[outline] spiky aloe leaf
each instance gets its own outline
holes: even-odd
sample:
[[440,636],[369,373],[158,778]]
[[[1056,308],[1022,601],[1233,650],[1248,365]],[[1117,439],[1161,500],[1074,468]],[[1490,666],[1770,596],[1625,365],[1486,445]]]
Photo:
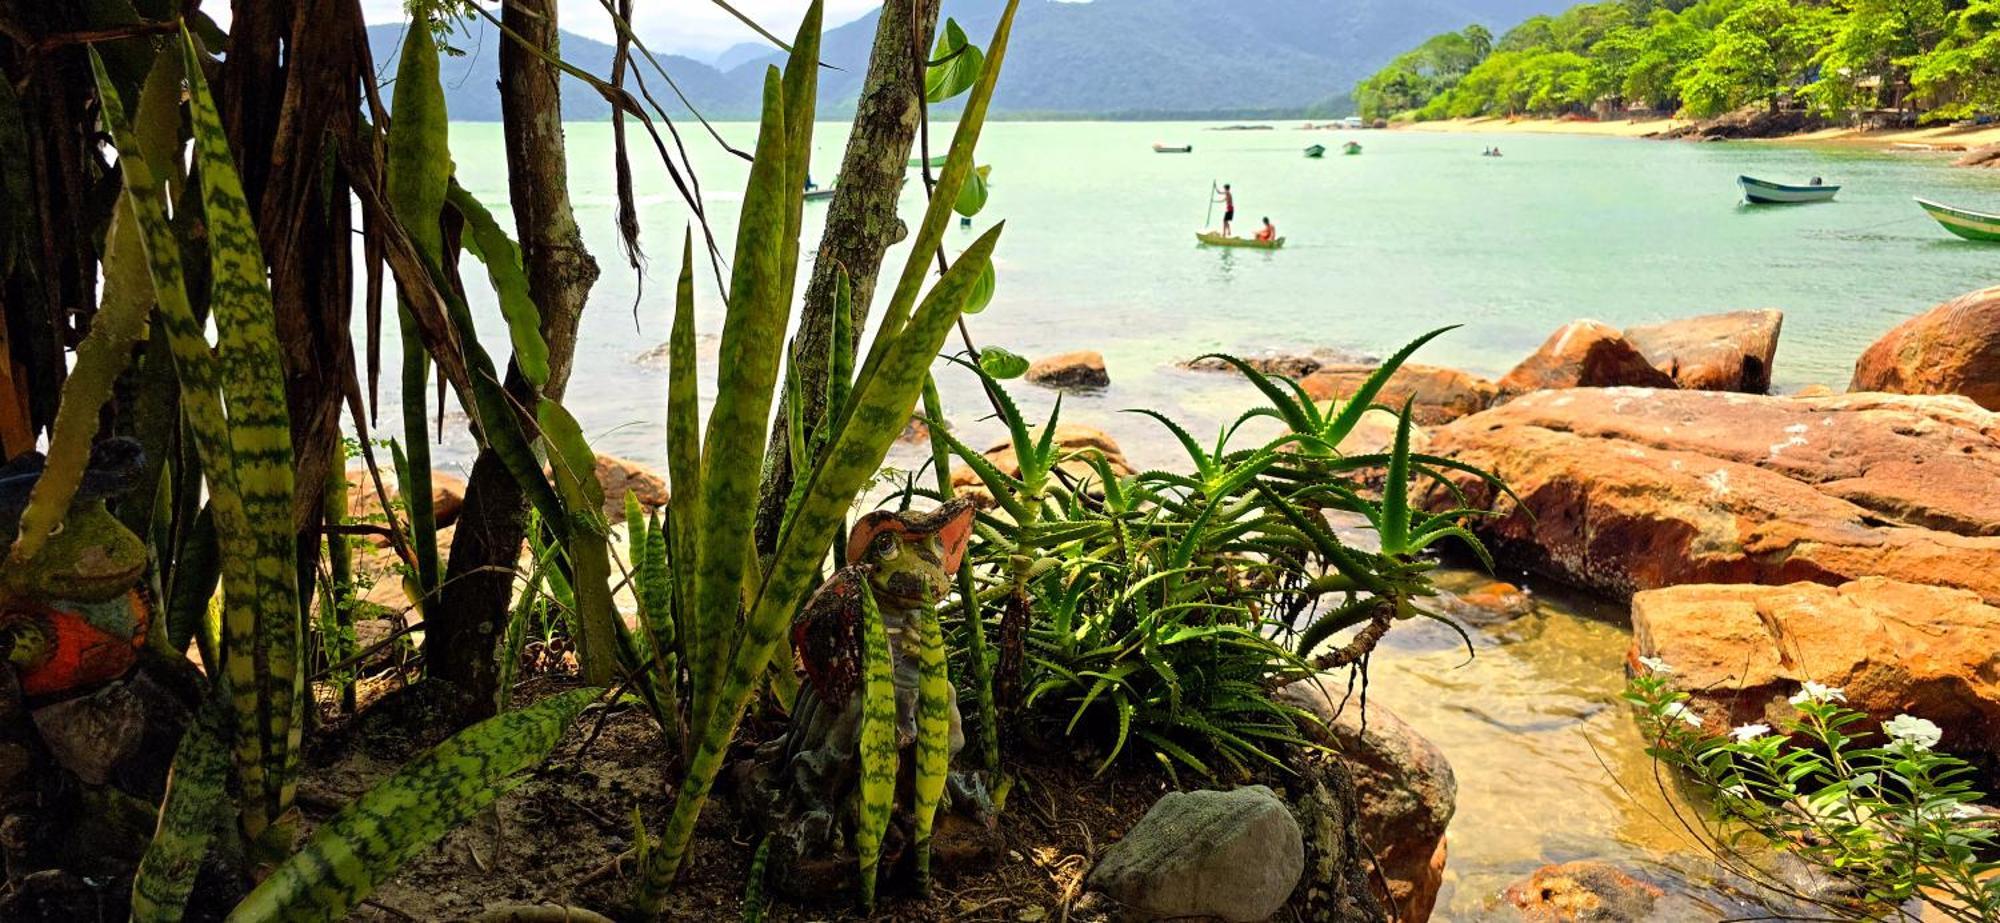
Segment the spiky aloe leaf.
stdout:
[[460,732],[369,790],[318,829],[299,852],[277,868],[230,913],[228,923],[339,919],[407,861],[511,789],[510,777],[543,761],[579,713],[604,690],[587,687],[547,698],[527,708],[493,717]]
[[[406,230],[419,256],[430,264],[443,264],[444,239],[440,217],[445,205],[452,168],[448,143],[448,116],[439,71],[439,52],[429,28],[416,27],[405,30],[387,139],[385,193],[389,207]],[[437,529],[432,495],[429,420],[425,397],[430,381],[430,361],[408,296],[404,297],[399,314],[402,343],[401,395],[405,449],[410,461],[409,477],[401,482],[417,567],[417,584],[426,596],[437,588],[442,572],[436,542]]]
[[229,801],[226,785],[229,768],[229,751],[224,736],[225,719],[221,709],[211,705],[200,710],[176,750],[156,830],[135,874],[131,904],[132,923],[172,923],[181,919],[197,873],[212,838],[221,825]]
[[482,261],[497,295],[501,312],[507,324],[513,349],[513,359],[523,376],[539,390],[549,378],[549,349],[540,329],[540,312],[532,297],[518,246],[499,225],[487,208],[453,179],[449,182],[447,200],[464,218],[468,232],[463,239],[466,249]]
[[914,615],[918,674],[917,733],[913,782],[914,846],[916,853],[916,881],[921,892],[928,893],[930,884],[931,837],[949,769],[950,753],[950,712],[953,689],[947,666],[945,645],[940,624],[934,611],[920,611]]
[[855,835],[861,905],[872,913],[875,904],[881,849],[892,812],[898,771],[897,718],[893,657],[883,618],[863,570],[850,570],[845,576],[862,584],[859,595],[863,606],[863,679],[859,746],[860,776]]
[[1458,325],[1451,325],[1428,332],[1410,343],[1389,358],[1352,393],[1332,420],[1326,423],[1317,435],[1329,446],[1337,445],[1349,435],[1397,370],[1420,348],[1439,336],[1456,329]]

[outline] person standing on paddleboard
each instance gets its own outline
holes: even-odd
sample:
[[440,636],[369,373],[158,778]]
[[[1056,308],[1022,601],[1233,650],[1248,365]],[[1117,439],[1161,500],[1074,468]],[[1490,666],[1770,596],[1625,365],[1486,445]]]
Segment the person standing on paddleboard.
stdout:
[[1221,188],[1221,201],[1224,205],[1224,213],[1222,225],[1222,232],[1224,236],[1233,236],[1232,224],[1235,213],[1235,208],[1230,184],[1224,184]]

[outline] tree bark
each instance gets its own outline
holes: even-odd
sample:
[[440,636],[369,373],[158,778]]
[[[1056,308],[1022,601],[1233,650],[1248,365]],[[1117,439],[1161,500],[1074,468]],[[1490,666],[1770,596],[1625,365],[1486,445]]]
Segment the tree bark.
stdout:
[[[579,318],[599,270],[583,243],[569,197],[557,69],[509,37],[502,37],[499,50],[500,81],[510,194],[530,292],[541,313],[541,328],[550,350],[550,377],[544,392],[550,399],[562,396],[572,369]],[[492,713],[498,692],[497,646],[508,616],[515,567],[525,536],[527,507],[522,492],[493,452],[484,449],[474,462],[439,601],[432,611],[424,650],[431,677],[451,682],[470,695],[473,711],[467,722]],[[555,0],[512,0],[504,6],[503,24],[527,42],[553,52],[557,50],[558,20]],[[505,385],[521,409],[533,406],[533,389],[510,362]]]
[[[919,121],[923,71],[919,57],[930,49],[941,0],[887,0],[881,12],[870,60],[820,246],[806,294],[792,362],[799,371],[808,444],[814,430],[824,422],[837,271],[844,267],[852,283],[852,333],[857,343],[867,317],[885,252],[907,233],[896,211]],[[794,479],[787,430],[788,408],[781,406],[768,447],[757,516],[756,545],[760,555],[774,551],[786,503]]]

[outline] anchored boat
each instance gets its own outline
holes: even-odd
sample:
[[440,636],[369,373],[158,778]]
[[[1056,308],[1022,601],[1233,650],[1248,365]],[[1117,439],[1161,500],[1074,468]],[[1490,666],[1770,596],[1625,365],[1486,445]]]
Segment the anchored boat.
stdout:
[[803,197],[805,201],[821,201],[831,199],[835,193],[835,189],[830,188],[818,188],[806,190]]
[[1285,237],[1279,237],[1268,241],[1224,235],[1218,232],[1198,232],[1196,236],[1202,245],[1213,246],[1247,248],[1273,250],[1281,249],[1285,242]]
[[1152,145],[1154,153],[1191,153],[1192,149],[1192,144],[1169,145],[1164,143],[1156,143]]
[[1314,144],[1304,149],[1304,153],[1307,158],[1318,159],[1322,157],[1325,153],[1326,149],[1324,145]]
[[1359,143],[1350,141],[1343,145],[1343,154],[1351,156],[1362,154],[1362,147]]
[[1808,185],[1794,185],[1775,183],[1748,176],[1739,176],[1738,183],[1742,187],[1745,199],[1752,204],[1796,204],[1831,201],[1841,188],[1837,185],[1812,184]]
[[1955,235],[1968,240],[1983,242],[2000,242],[2000,215],[1965,210],[1918,198],[1917,202],[1928,214],[1948,231]]

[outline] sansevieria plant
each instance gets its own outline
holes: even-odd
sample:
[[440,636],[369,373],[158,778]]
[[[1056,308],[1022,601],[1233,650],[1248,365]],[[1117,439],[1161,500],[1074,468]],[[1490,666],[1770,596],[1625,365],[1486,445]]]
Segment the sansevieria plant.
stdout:
[[1004,54],[1016,3],[1010,2],[997,27],[911,252],[842,408],[827,423],[829,437],[811,465],[800,472],[800,487],[773,556],[759,566],[750,539],[757,487],[756,459],[763,457],[770,410],[781,384],[779,374],[797,262],[797,235],[815,104],[821,15],[817,1],[806,14],[783,74],[773,68],[766,76],[759,136],[742,208],[721,345],[716,399],[705,433],[696,441],[691,289],[682,287],[670,346],[669,463],[675,484],[668,531],[677,587],[692,597],[678,625],[693,687],[688,765],[663,836],[647,848],[637,903],[644,912],[656,911],[674,880],[738,724],[804,594],[814,581],[854,499],[875,474],[907,421],[948,333],[982,286],[1001,227],[985,232],[947,269],[926,296],[920,291],[961,189],[973,171],[973,154]]

